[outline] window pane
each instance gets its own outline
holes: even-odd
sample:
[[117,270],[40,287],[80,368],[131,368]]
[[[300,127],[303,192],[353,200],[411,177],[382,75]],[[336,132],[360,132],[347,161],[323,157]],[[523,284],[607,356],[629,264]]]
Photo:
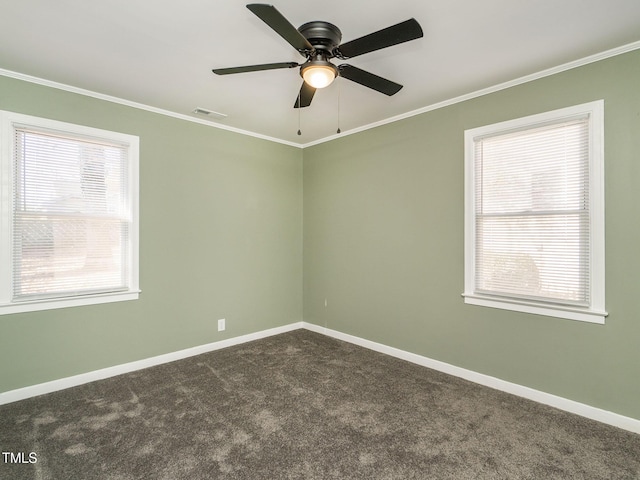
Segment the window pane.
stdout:
[[571,121],[545,125],[483,138],[476,142],[476,291],[481,293],[571,304],[588,305],[589,275],[588,150],[588,117]]
[[585,208],[588,204],[588,189],[586,184],[588,177],[588,124],[585,119],[574,123],[548,126],[525,131],[492,137],[479,141],[477,145],[477,204],[478,213],[514,213],[532,211],[554,211],[577,210]]
[[55,297],[127,290],[129,229],[127,209],[126,178],[127,148],[121,145],[104,143],[86,138],[75,138],[51,132],[17,128],[16,132],[13,234],[13,298],[20,299],[39,297]]
[[54,136],[37,132],[17,131],[18,154],[16,159],[17,181],[20,187],[15,193],[17,210],[56,213],[83,213],[95,215],[123,215],[125,211],[125,180],[126,150],[123,146],[107,145]]
[[480,217],[477,223],[476,245],[477,251],[476,288],[480,292],[488,292],[496,294],[529,298],[540,298],[584,305],[589,304],[588,291],[589,276],[588,259],[588,215],[584,213],[569,215],[501,216]]
[[14,240],[20,263],[14,271],[14,289],[16,297],[96,291],[115,291],[126,288],[123,251],[123,241],[127,236],[127,224],[116,219],[71,217],[50,217],[35,215],[21,215],[16,220],[16,231],[19,235]]

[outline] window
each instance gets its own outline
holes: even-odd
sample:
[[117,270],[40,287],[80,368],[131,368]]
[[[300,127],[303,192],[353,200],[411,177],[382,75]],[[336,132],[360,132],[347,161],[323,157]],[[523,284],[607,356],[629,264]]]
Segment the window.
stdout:
[[604,324],[604,241],[603,100],[465,131],[465,303]]
[[7,112],[0,111],[0,201],[0,314],[136,299],[138,295],[138,137]]

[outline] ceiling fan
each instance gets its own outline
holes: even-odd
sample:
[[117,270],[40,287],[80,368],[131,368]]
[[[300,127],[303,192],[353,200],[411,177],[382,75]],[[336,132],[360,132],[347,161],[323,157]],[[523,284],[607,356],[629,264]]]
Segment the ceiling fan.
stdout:
[[413,18],[348,42],[341,45],[342,34],[338,27],[326,21],[314,21],[303,24],[297,29],[271,4],[248,4],[247,8],[262,20],[307,59],[303,63],[289,62],[274,63],[228,68],[213,69],[214,74],[223,75],[275,69],[300,67],[300,74],[304,80],[293,108],[309,107],[317,88],[325,88],[338,76],[342,77],[387,95],[392,96],[401,89],[402,85],[348,64],[335,65],[329,61],[333,58],[344,60],[422,37],[423,32],[418,22]]

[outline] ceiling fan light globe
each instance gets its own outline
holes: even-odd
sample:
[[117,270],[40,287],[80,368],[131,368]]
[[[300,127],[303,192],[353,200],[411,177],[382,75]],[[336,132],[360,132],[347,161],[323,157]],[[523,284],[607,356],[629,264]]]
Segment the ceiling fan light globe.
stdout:
[[326,87],[332,83],[336,76],[335,68],[332,68],[328,66],[320,65],[315,66],[311,66],[303,70],[302,75],[305,82],[309,85],[317,89]]

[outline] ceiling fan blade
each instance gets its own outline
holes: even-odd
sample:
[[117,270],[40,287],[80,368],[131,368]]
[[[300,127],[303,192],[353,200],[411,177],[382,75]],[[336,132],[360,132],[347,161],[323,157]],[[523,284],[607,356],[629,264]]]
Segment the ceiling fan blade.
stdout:
[[297,50],[301,53],[307,50],[313,50],[313,46],[273,5],[265,4],[248,4],[247,8],[257,16]]
[[342,58],[350,58],[405,42],[420,38],[424,35],[421,26],[414,18],[405,21],[370,34],[342,44],[337,49],[338,56]]
[[283,62],[277,63],[266,64],[247,66],[216,69],[211,70],[218,75],[223,75],[240,73],[258,71],[275,69],[288,68],[293,68],[299,66],[299,64],[294,62]]
[[355,82],[389,96],[396,94],[403,86],[384,78],[350,65],[346,64],[343,64],[338,66],[340,76],[347,79]]
[[310,105],[316,90],[314,87],[312,87],[303,81],[299,94],[294,105],[294,108],[308,107]]

